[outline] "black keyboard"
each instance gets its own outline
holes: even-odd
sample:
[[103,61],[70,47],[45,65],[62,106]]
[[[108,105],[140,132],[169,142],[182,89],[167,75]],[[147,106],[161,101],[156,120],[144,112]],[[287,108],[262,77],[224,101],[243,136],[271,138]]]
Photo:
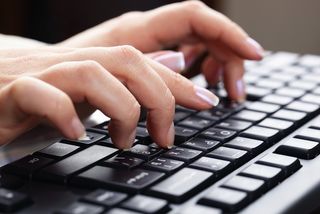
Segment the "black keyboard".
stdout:
[[[239,104],[228,101],[223,86],[209,88],[221,97],[221,102],[217,107],[204,111],[197,111],[177,106],[174,119],[176,135],[174,148],[168,150],[157,147],[148,134],[145,121],[138,122],[136,141],[129,151],[122,151],[115,148],[108,134],[108,121],[87,129],[87,139],[80,141],[62,139],[47,147],[26,156],[1,168],[0,189],[0,212],[33,213],[62,213],[66,214],[99,213],[121,214],[140,213],[211,213],[282,213],[309,212],[318,206],[311,197],[311,190],[301,197],[299,202],[293,198],[301,183],[301,177],[307,177],[310,166],[320,166],[320,119],[316,118],[320,111],[320,56],[302,55],[284,52],[268,53],[262,62],[246,62],[246,80],[249,101]],[[291,198],[295,203],[282,205],[273,201],[288,202]],[[307,184],[316,186],[316,182],[320,185],[320,179]],[[320,198],[320,194],[313,191],[314,198]],[[297,186],[291,185],[297,180]],[[320,168],[315,168],[318,175]],[[287,194],[285,199],[282,194]]]

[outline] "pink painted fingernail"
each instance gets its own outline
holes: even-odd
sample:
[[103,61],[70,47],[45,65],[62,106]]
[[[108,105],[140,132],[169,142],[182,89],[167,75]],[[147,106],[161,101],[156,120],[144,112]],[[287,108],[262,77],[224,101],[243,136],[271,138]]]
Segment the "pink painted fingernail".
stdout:
[[168,143],[167,148],[170,149],[173,147],[174,143],[174,139],[175,133],[174,125],[172,122],[171,125],[168,131],[167,137],[167,141]]
[[245,85],[243,80],[242,79],[238,79],[240,80],[237,80],[236,84],[238,96],[238,100],[236,101],[240,102],[243,102],[245,99]]
[[185,67],[185,63],[184,56],[182,52],[172,52],[158,56],[154,58],[153,59],[158,62],[166,66],[172,70],[178,72],[182,71]]
[[248,37],[246,41],[250,48],[258,55],[262,58],[264,55],[264,51],[262,47],[258,42],[253,39],[249,37]]
[[86,135],[85,129],[80,120],[78,119],[80,118],[74,117],[72,120],[70,125],[74,133],[75,140],[76,139],[80,139],[81,137],[81,139],[85,137]]
[[194,87],[196,95],[203,101],[213,106],[217,106],[219,102],[219,98],[211,92],[208,90],[202,87],[198,86],[195,85]]

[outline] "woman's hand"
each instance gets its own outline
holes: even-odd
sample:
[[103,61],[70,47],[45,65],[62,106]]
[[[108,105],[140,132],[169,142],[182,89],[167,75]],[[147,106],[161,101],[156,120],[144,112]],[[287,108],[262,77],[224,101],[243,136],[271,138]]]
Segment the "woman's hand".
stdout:
[[145,12],[131,12],[97,26],[73,37],[59,44],[64,46],[75,47],[104,46],[109,46],[129,44],[145,53],[156,51],[174,46],[178,46],[186,55],[187,65],[192,61],[201,53],[208,51],[209,55],[204,61],[202,65],[203,72],[210,85],[214,84],[220,79],[220,75],[222,75],[225,86],[230,98],[241,101],[245,98],[245,89],[242,77],[244,72],[243,67],[243,59],[260,60],[263,54],[263,50],[259,44],[252,39],[237,25],[221,14],[209,8],[199,1],[187,1],[185,2],[168,5],[157,9]]
[[[135,132],[140,113],[140,104],[148,109],[147,124],[148,130],[154,141],[164,148],[172,146],[174,137],[173,117],[176,103],[187,107],[202,110],[218,104],[218,98],[206,89],[195,86],[192,82],[182,76],[150,58],[159,59],[165,64],[162,55],[147,57],[139,51],[131,46],[119,46],[106,48],[99,47],[95,48],[62,48],[48,47],[28,49],[0,49],[0,137],[0,144],[9,142],[22,133],[32,128],[44,119],[56,126],[67,138],[76,139],[82,136],[85,131],[76,112],[74,104],[86,103],[98,109],[111,118],[109,129],[112,140],[118,148],[129,148],[132,144],[135,137]],[[176,54],[177,59],[182,56],[180,54]]]

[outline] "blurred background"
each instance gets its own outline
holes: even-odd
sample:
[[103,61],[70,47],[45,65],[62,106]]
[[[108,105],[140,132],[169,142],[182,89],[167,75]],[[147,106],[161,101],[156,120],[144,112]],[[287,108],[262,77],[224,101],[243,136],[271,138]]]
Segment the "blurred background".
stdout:
[[[177,1],[163,0],[89,0],[27,0],[2,0],[0,10],[0,33],[18,35],[50,43],[56,43],[97,24],[128,11],[137,10],[143,11],[158,7],[165,4],[171,3]],[[278,50],[305,53],[320,54],[320,15],[319,11],[320,7],[320,0],[283,0],[279,1],[275,0],[262,1],[250,0],[207,0],[204,2],[213,8],[225,14],[240,25],[253,37],[263,45],[266,49],[276,51]]]

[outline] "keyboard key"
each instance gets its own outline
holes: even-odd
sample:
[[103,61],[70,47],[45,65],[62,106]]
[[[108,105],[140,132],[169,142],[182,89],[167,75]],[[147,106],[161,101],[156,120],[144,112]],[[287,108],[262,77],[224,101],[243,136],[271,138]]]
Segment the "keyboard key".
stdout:
[[195,168],[202,170],[213,172],[215,177],[222,177],[232,169],[232,165],[230,161],[223,160],[214,158],[206,157],[202,157],[191,164],[190,163],[190,167]]
[[316,129],[308,128],[304,128],[306,129],[301,129],[303,130],[299,132],[297,136],[294,137],[304,139],[306,140],[310,140],[313,141],[320,142],[320,130]]
[[145,162],[144,160],[134,157],[132,157],[120,154],[103,161],[101,164],[104,165],[108,166],[115,167],[130,169],[134,168],[140,165]]
[[137,127],[136,130],[136,137],[143,142],[149,142],[151,141],[151,137],[149,135],[147,128],[143,127]]
[[248,100],[258,100],[265,96],[266,96],[272,92],[271,89],[263,88],[252,86],[247,86],[246,88],[247,96]]
[[281,145],[276,149],[275,153],[292,156],[295,157],[303,159],[312,159],[318,155],[320,151],[320,147],[319,143],[312,141],[295,138],[292,138],[287,141]]
[[319,105],[320,105],[320,97],[319,95],[311,94],[307,94],[300,98],[301,101],[306,102],[313,103]]
[[90,147],[71,156],[56,163],[52,164],[40,171],[39,176],[42,178],[59,182],[64,182],[67,177],[68,176],[94,163],[102,159],[110,156],[114,154],[118,150],[113,148],[98,145],[94,145]]
[[267,114],[266,113],[258,112],[248,110],[244,110],[232,116],[233,119],[237,119],[253,122],[257,122],[261,120],[267,116]]
[[302,56],[299,60],[299,64],[307,67],[313,67],[320,66],[320,57],[315,55],[308,55],[310,54]]
[[152,187],[151,188],[149,194],[177,203],[181,203],[186,200],[200,191],[205,187],[207,182],[210,181],[210,177],[213,175],[212,173],[190,168],[184,168]]
[[305,94],[305,91],[301,89],[286,87],[282,88],[280,88],[275,91],[275,93],[279,95],[291,97],[296,98],[298,98]]
[[193,149],[200,150],[206,152],[213,150],[215,148],[220,145],[220,142],[216,140],[212,140],[195,137],[188,141],[180,145],[183,147],[185,147]]
[[179,214],[210,214],[222,214],[222,210],[216,208],[204,206],[198,205],[192,205],[184,208],[183,209]]
[[161,178],[166,174],[142,169],[134,169],[130,170],[122,169],[115,169],[107,167],[99,166],[95,166],[73,178],[71,182],[77,185],[88,187],[107,188],[112,190],[116,190],[134,193],[143,189],[155,182]]
[[175,123],[180,121],[186,118],[192,114],[189,112],[178,110],[176,110],[175,113],[174,117],[174,121]]
[[235,120],[229,119],[230,120],[226,120],[222,122],[221,122],[214,127],[216,127],[224,129],[228,129],[236,131],[242,131],[246,129],[252,125],[252,123],[248,122]]
[[70,143],[79,146],[85,146],[90,145],[100,140],[101,140],[107,136],[99,133],[96,133],[87,131],[86,134],[87,135],[80,140],[63,139],[61,142],[66,143]]
[[114,208],[110,210],[105,214],[142,214],[139,212],[131,211],[119,208]]
[[252,154],[255,155],[259,153],[264,150],[265,145],[263,141],[261,140],[252,139],[248,138],[241,137],[237,137],[232,140],[224,144],[224,146],[234,148],[248,151]]
[[183,126],[184,126],[200,130],[206,128],[207,128],[215,123],[215,121],[201,118],[201,117],[192,116],[185,119],[178,123],[178,125]]
[[90,204],[85,203],[81,202],[75,202],[68,206],[64,209],[62,209],[54,213],[61,214],[89,214],[87,213],[94,214],[101,214],[104,210],[105,209],[101,206]]
[[286,105],[293,101],[294,98],[290,97],[277,95],[273,94],[269,95],[268,95],[262,98],[262,101],[274,104],[282,105]]
[[171,173],[176,170],[180,168],[184,165],[184,162],[176,160],[169,159],[167,158],[159,157],[150,161],[143,165],[147,168],[149,169],[158,170],[167,173]]
[[283,176],[283,172],[280,168],[268,166],[263,165],[254,163],[254,164],[251,165],[243,170],[240,174],[241,175],[264,180],[267,182],[267,186],[271,188],[272,187],[277,184],[282,180]]
[[281,109],[272,115],[272,117],[282,119],[291,121],[296,122],[301,122],[307,115],[306,113],[302,112],[293,111],[291,110]]
[[213,108],[214,109],[202,111],[198,112],[200,113],[195,114],[200,117],[215,121],[217,121],[221,119],[223,119],[227,117],[231,114],[230,112],[226,110]]
[[26,195],[24,193],[20,193],[15,191],[3,188],[0,188],[0,212],[11,212],[16,211],[31,204],[32,202],[30,198]]
[[240,136],[257,139],[257,140],[261,140],[270,143],[272,143],[276,140],[277,136],[278,138],[279,130],[268,128],[257,126],[253,126],[241,133],[240,132]]
[[63,143],[57,142],[37,152],[37,154],[50,157],[53,158],[61,158],[72,153],[81,147],[73,145],[71,145]]
[[219,147],[211,152],[208,153],[207,156],[216,158],[231,161],[234,165],[238,165],[237,166],[245,162],[249,158],[249,154],[247,151],[231,148],[225,147],[221,146],[223,147]]
[[257,83],[256,81],[256,86],[263,88],[274,89],[280,88],[280,87],[284,86],[284,83],[281,81],[280,81],[273,79],[262,79],[264,78],[260,79]]
[[101,189],[98,189],[88,194],[81,198],[82,201],[84,201],[95,204],[104,206],[105,207],[110,207],[114,206],[118,204],[127,198],[128,196],[127,194],[118,192]]
[[195,135],[198,131],[199,130],[189,128],[179,127],[180,126],[175,126],[175,143],[182,143],[186,141]]
[[293,157],[277,154],[271,153],[266,155],[259,160],[258,159],[258,163],[266,165],[278,167],[283,169],[286,177],[292,174],[298,170],[301,166],[299,159]]
[[162,156],[165,157],[173,159],[180,160],[186,162],[190,162],[199,157],[202,153],[202,151],[195,150],[186,148],[178,147],[174,147],[163,154]]
[[319,109],[319,105],[308,103],[303,102],[299,101],[295,101],[286,106],[287,109],[298,111],[309,113],[311,113],[317,111]]
[[310,81],[298,80],[294,80],[296,81],[289,82],[289,86],[295,88],[306,90],[310,90],[314,89],[317,85],[317,83],[315,82]]
[[246,108],[250,110],[263,112],[266,113],[273,113],[277,111],[280,107],[279,105],[267,103],[257,101],[250,104],[246,107]]
[[127,151],[125,151],[121,154],[135,157],[145,160],[150,160],[152,159],[163,151],[161,148],[156,148],[145,145],[140,144],[136,144],[136,145],[132,147]]
[[207,139],[211,139],[216,140],[223,142],[224,142],[232,138],[236,135],[236,132],[234,131],[222,129],[214,128],[210,128],[200,133],[199,137]]
[[128,209],[143,213],[153,214],[154,213],[165,213],[170,210],[169,209],[167,201],[160,199],[147,196],[139,195],[137,195],[133,197],[126,201],[121,204],[122,207]]
[[266,185],[264,181],[259,179],[252,178],[236,175],[221,185],[224,187],[233,189],[247,192],[252,199],[261,195],[266,191]]
[[242,208],[247,205],[249,201],[248,194],[244,192],[220,187],[219,187],[212,190],[201,198],[198,202],[199,204],[203,204],[203,205],[215,207],[223,209],[226,212],[237,212]]
[[261,126],[274,129],[278,129],[285,132],[289,132],[292,127],[293,127],[294,123],[290,121],[287,121],[278,119],[270,118],[266,118],[257,125]]
[[14,174],[19,175],[23,177],[31,178],[34,173],[42,168],[46,166],[54,161],[53,159],[42,157],[33,155],[29,155],[12,163],[11,163],[7,165],[2,168],[2,172],[10,174]]

